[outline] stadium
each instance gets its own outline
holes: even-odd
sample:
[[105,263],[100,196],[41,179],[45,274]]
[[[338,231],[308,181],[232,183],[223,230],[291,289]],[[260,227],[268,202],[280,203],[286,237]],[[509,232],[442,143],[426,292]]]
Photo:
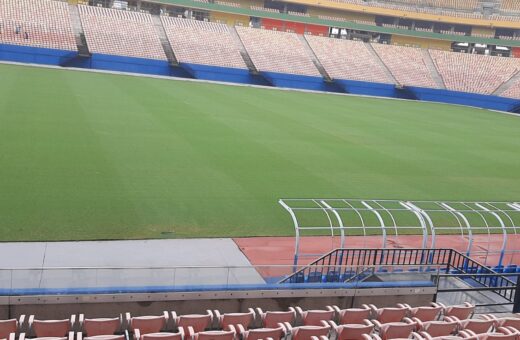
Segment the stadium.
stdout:
[[0,0],[0,340],[197,340],[520,339],[520,47],[520,0]]

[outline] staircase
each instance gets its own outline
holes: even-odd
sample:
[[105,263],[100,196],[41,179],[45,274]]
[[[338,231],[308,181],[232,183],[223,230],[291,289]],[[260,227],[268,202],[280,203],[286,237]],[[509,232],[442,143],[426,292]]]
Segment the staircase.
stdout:
[[87,42],[84,33],[79,12],[77,5],[69,3],[69,7],[70,19],[75,37],[76,42],[78,51],[78,55],[81,57],[90,57],[91,55],[89,51]]
[[174,52],[167,37],[167,35],[161,20],[160,16],[156,15],[152,15],[152,19],[157,32],[159,37],[164,51],[168,61],[170,65],[174,66],[178,66],[179,64]]
[[300,34],[297,35],[301,42],[311,59],[313,63],[320,73],[326,82],[332,82],[333,80],[323,66],[315,54],[304,35],[299,35]]
[[444,81],[442,77],[439,73],[428,50],[427,49],[423,49],[422,51],[426,65],[429,70],[432,77],[432,78],[438,87],[442,89],[446,89],[446,87]]
[[520,81],[520,70],[519,70],[508,80],[501,84],[492,94],[492,95],[499,96],[501,95],[519,81]]
[[402,86],[401,85],[394,76],[383,61],[370,43],[364,43],[367,48],[367,49],[374,57],[378,62],[384,71],[388,78],[392,80],[392,82],[398,86]]
[[247,51],[235,27],[231,27],[230,32],[232,36],[236,42],[238,47],[239,47],[241,56],[249,70],[250,73],[255,74],[255,75],[260,73],[259,72],[254,64]]

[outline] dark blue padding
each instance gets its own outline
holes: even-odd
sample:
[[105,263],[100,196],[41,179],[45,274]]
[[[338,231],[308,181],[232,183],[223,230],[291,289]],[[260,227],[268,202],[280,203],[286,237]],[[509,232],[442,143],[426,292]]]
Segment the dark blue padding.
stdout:
[[156,60],[141,58],[119,56],[95,53],[91,55],[90,67],[94,69],[106,70],[123,72],[147,74],[170,76],[171,74],[171,68],[167,60]]
[[225,67],[221,67],[187,63],[180,63],[180,67],[184,68],[187,72],[193,76],[193,78],[206,80],[228,82],[234,83],[251,84],[268,86],[272,85],[267,80],[260,77],[256,77],[250,73],[248,69],[242,69]]
[[408,91],[412,92],[420,100],[427,101],[440,102],[453,104],[465,105],[489,109],[512,112],[516,111],[520,105],[520,99],[514,99],[501,97],[490,95],[485,95],[438,89],[433,89],[414,87],[407,87]]
[[52,288],[0,289],[0,296],[20,296],[43,295],[77,295],[100,294],[152,293],[198,292],[217,291],[239,291],[262,290],[290,290],[313,289],[346,289],[389,288],[430,287],[435,287],[434,283],[430,281],[399,281],[395,282],[364,282],[342,283],[289,283],[279,284],[275,283],[269,284],[215,285],[197,285],[175,286],[148,286],[126,287],[110,287],[88,288]]
[[54,49],[43,48],[24,46],[5,44],[0,44],[0,60],[24,63],[52,65],[58,66],[63,64],[77,56],[77,51],[73,51]]
[[261,74],[265,78],[276,87],[289,88],[310,90],[321,91],[326,91],[329,87],[325,82],[322,77],[288,74],[272,72],[263,72],[262,70]]

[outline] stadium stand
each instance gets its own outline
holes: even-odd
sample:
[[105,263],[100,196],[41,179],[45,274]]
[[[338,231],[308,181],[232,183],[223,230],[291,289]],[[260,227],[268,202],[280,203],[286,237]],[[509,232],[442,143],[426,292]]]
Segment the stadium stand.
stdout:
[[384,83],[392,83],[392,79],[389,79],[380,63],[370,52],[364,42],[348,40],[327,38],[323,38],[314,36],[306,36],[307,41],[322,64],[332,78]]
[[166,32],[169,41],[179,62],[207,65],[235,68],[248,69],[240,54],[240,50],[230,33],[230,28],[224,24],[215,23],[186,19],[167,17],[161,17],[162,22]]
[[[520,314],[500,318],[493,314],[486,314],[470,319],[461,320],[453,316],[446,315],[455,310],[467,312],[473,310],[474,306],[467,304],[445,307],[438,310],[438,305],[412,307],[405,305],[384,308],[370,307],[341,309],[336,306],[330,306],[323,310],[304,310],[299,307],[295,308],[301,316],[321,314],[325,319],[314,318],[310,325],[304,317],[295,322],[284,322],[280,319],[278,323],[268,326],[262,322],[263,316],[252,309],[246,313],[221,313],[217,310],[196,316],[215,316],[220,322],[215,325],[206,318],[201,325],[199,317],[192,319],[193,315],[179,315],[171,311],[172,319],[178,318],[195,322],[182,325],[168,322],[170,318],[168,311],[159,316],[148,315],[133,317],[126,313],[127,321],[120,329],[120,318],[83,319],[95,322],[87,330],[80,314],[80,328],[75,328],[75,314],[70,319],[37,321],[31,314],[28,329],[24,324],[24,314],[19,319],[0,320],[1,329],[6,339],[15,339],[19,333],[21,340],[25,339],[25,333],[21,333],[21,329],[27,329],[27,335],[47,336],[82,340],[86,334],[85,339],[122,340],[157,340],[210,339],[233,339],[254,340],[271,338],[278,340],[286,338],[306,340],[317,338],[343,340],[370,339],[519,339]],[[409,318],[414,310],[426,310],[438,312],[433,320],[427,321],[433,315],[428,312],[423,320],[417,317]],[[343,319],[344,314],[360,316],[359,311],[371,311],[364,319]],[[45,331],[30,327],[36,325],[36,321],[44,325]],[[330,316],[315,312],[331,312]],[[386,314],[385,321],[381,320],[382,312]],[[284,311],[269,311],[275,315]],[[227,322],[221,322],[228,316]]]
[[69,18],[69,12],[68,3],[49,0],[32,1],[34,0],[2,0],[0,3],[0,43],[12,44],[46,48],[75,51],[77,48],[73,31]]
[[312,62],[298,38],[296,34],[276,31],[249,28],[237,26],[236,28],[239,35],[253,62],[259,71],[264,71],[311,76],[322,77]]
[[97,53],[158,60],[167,60],[166,56],[150,15],[142,13],[117,10],[99,7],[78,5],[82,23],[89,48],[92,53]]
[[520,99],[520,81],[518,81],[515,83],[508,89],[501,94],[501,96],[509,98],[515,98]]
[[511,78],[520,68],[520,63],[517,59],[458,53],[444,52],[446,51],[431,50],[430,53],[435,64],[439,72],[443,79],[447,89],[457,91],[485,94],[491,94],[503,83]]
[[371,44],[383,62],[401,85],[433,88],[438,88],[426,64],[422,50],[418,48],[379,44]]
[[504,12],[511,12],[516,13],[520,12],[520,2],[519,2],[516,0],[502,0],[500,3],[500,10]]
[[389,3],[402,4],[414,6],[419,6],[435,8],[442,8],[464,10],[469,10],[474,11],[479,9],[479,0],[422,0],[424,1],[416,0],[388,0],[384,3],[380,1],[376,2],[382,4]]

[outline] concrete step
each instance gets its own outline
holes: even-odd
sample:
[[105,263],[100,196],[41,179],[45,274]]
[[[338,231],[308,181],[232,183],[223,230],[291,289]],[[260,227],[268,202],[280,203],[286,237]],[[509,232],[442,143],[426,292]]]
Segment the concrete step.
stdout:
[[85,36],[78,8],[76,4],[69,3],[69,9],[71,25],[74,33],[78,51],[79,56],[89,57],[92,54],[90,54],[87,42]]
[[401,86],[401,85],[394,76],[383,61],[382,60],[379,55],[373,47],[371,43],[364,43],[368,50],[374,57],[380,65],[389,79],[395,84],[399,86]]
[[179,64],[172,47],[169,41],[164,27],[161,20],[160,16],[156,15],[152,15],[152,19],[157,32],[159,37],[164,51],[169,63],[174,66],[178,66]]
[[307,40],[304,35],[298,35],[298,37],[307,52],[313,63],[324,79],[324,80],[328,82],[332,82],[332,79],[324,67],[321,63],[309,44]]
[[250,73],[255,74],[259,74],[258,70],[254,64],[243,43],[235,27],[231,27],[230,30],[231,34],[235,41],[237,45],[240,49],[240,53],[245,63],[248,68]]
[[442,77],[438,71],[429,52],[429,50],[425,49],[421,50],[423,51],[424,59],[433,79],[438,87],[442,89],[446,89],[446,87],[444,81]]

